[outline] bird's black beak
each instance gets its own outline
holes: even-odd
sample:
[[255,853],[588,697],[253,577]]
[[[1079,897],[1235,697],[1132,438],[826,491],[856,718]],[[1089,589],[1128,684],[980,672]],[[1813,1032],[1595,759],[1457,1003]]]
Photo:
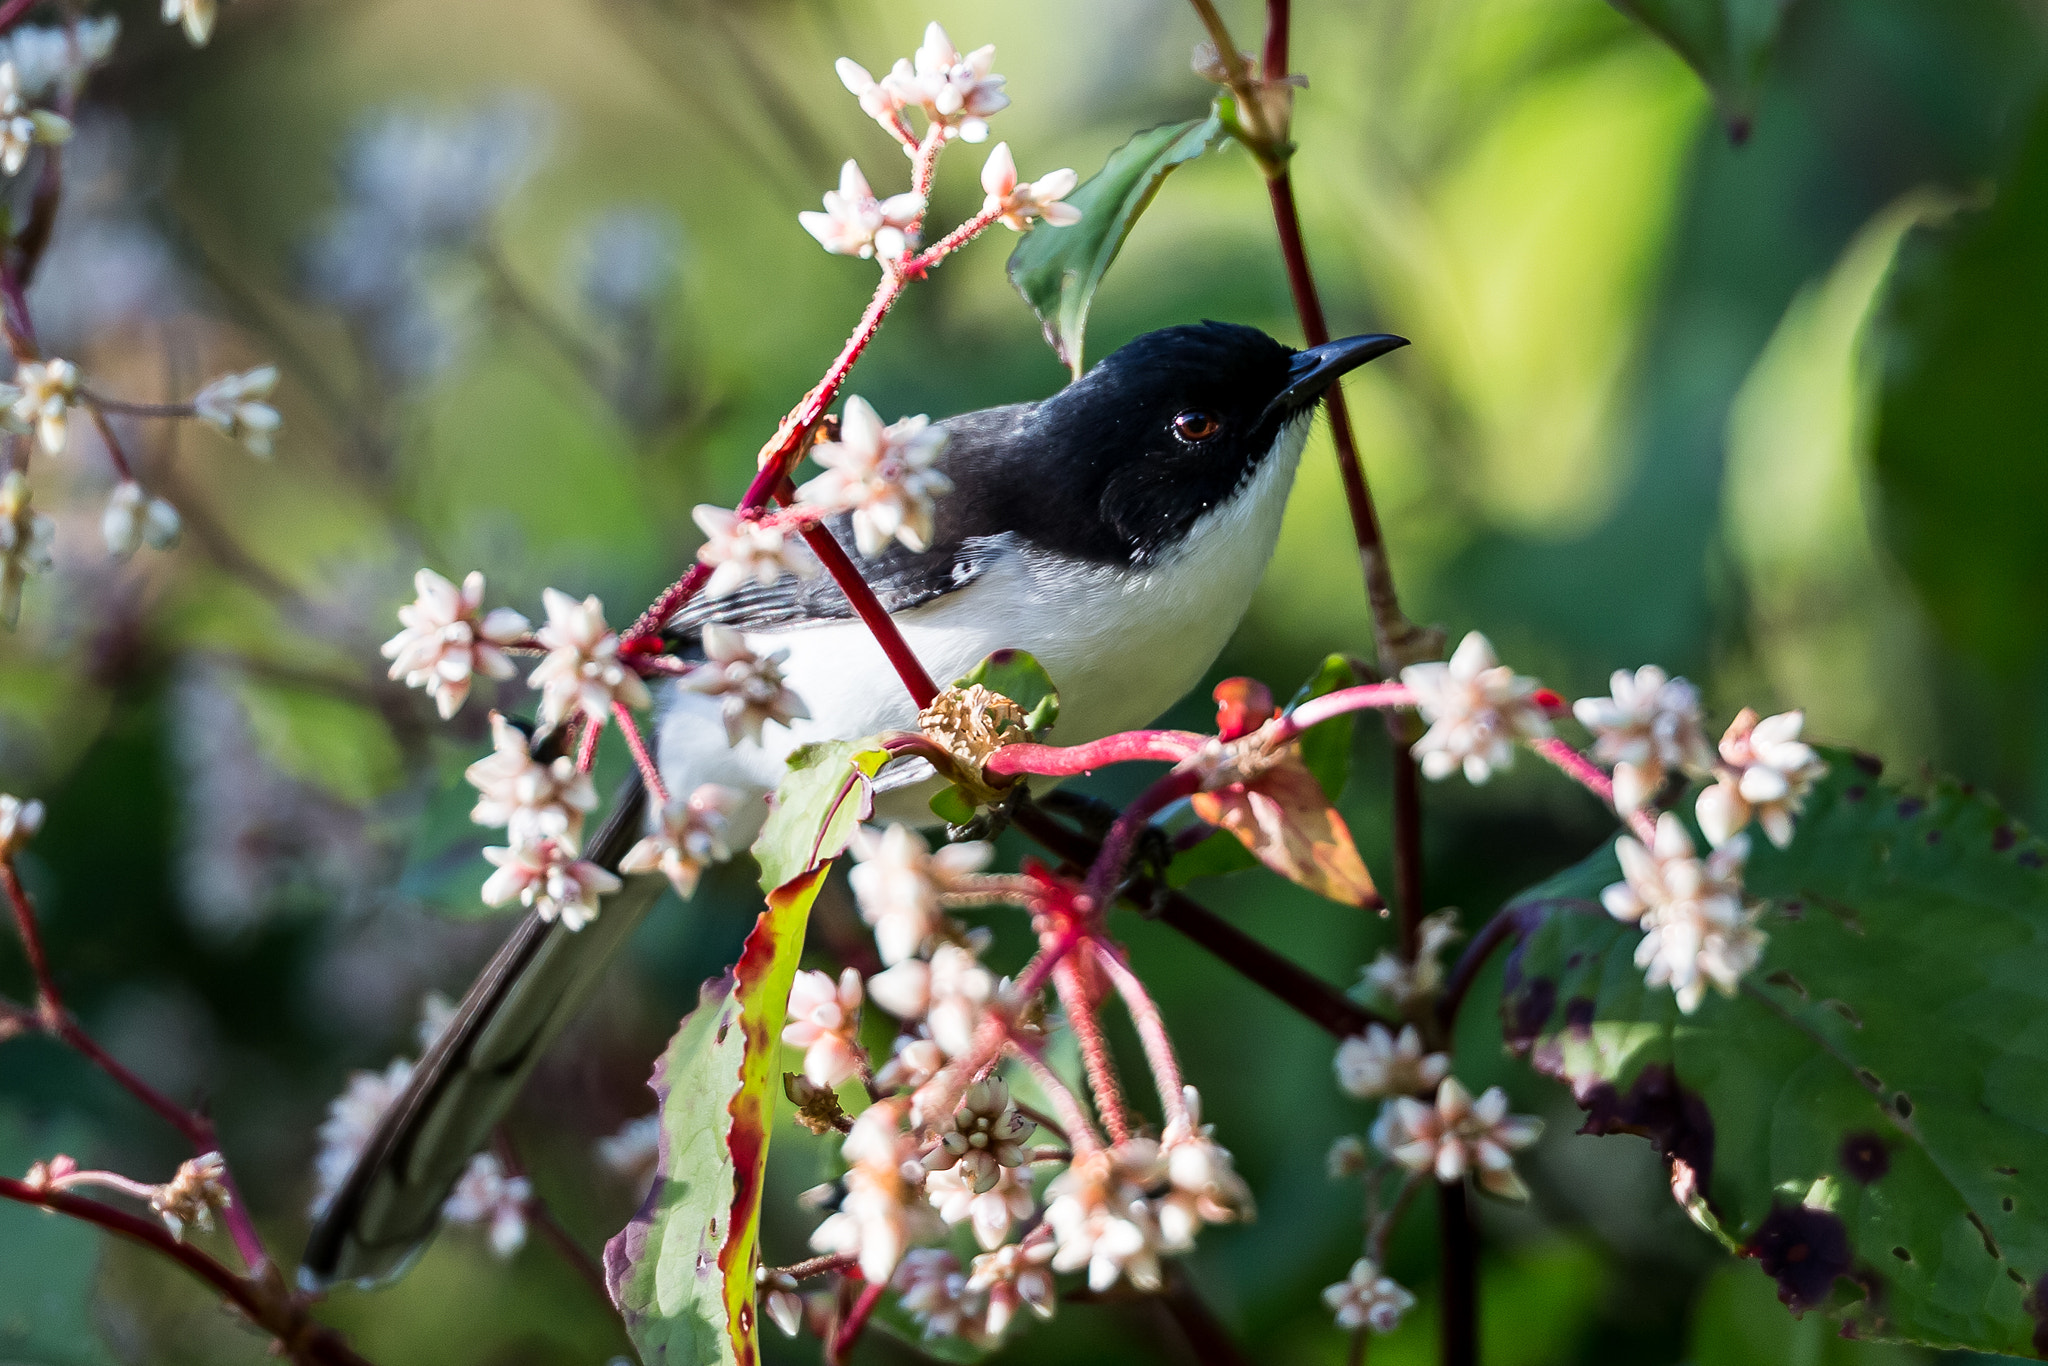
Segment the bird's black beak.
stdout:
[[1272,402],[1268,410],[1290,416],[1313,405],[1345,373],[1409,343],[1405,338],[1387,334],[1370,334],[1334,340],[1295,353],[1291,360],[1286,385]]

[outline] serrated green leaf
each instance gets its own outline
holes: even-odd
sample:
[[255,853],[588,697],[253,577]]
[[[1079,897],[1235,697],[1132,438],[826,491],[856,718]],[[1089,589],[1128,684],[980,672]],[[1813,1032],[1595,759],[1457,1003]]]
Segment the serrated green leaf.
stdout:
[[658,1064],[652,1084],[659,1098],[661,1123],[655,1184],[644,1207],[606,1248],[607,1281],[642,1361],[703,1366],[756,1366],[759,1320],[755,1305],[759,1223],[774,1100],[779,1090],[779,1037],[810,911],[828,870],[822,866],[773,892],[734,969],[704,985],[697,1010],[687,1016]]
[[845,849],[859,823],[872,808],[869,781],[889,759],[888,752],[865,740],[825,742],[803,746],[789,757],[789,770],[777,791],[773,808],[752,848],[761,869],[761,886],[771,892],[834,858]]
[[2034,1312],[2048,1267],[2048,1209],[2036,1198],[2048,1160],[2048,886],[2043,847],[1985,798],[1946,781],[1923,793],[1878,782],[1850,753],[1834,751],[1787,850],[1759,842],[1746,874],[1750,893],[1767,900],[1765,956],[1733,1000],[1711,995],[1694,1017],[1680,1014],[1669,989],[1648,989],[1632,959],[1640,933],[1602,913],[1596,897],[1620,872],[1609,849],[1517,899],[1512,909],[1525,920],[1502,1000],[1507,1034],[1541,1069],[1570,1082],[1594,1132],[1641,1132],[1693,1169],[1701,1223],[1760,1260],[1794,1309],[1828,1307],[1856,1336],[2016,1354],[2040,1349],[2042,1327]]
[[1666,43],[1696,72],[1708,87],[1731,134],[1738,142],[1746,139],[1754,115],[1756,94],[1766,71],[1789,0],[1612,0],[1616,8],[1636,20]]
[[1103,168],[1067,198],[1084,215],[1079,223],[1056,229],[1041,224],[1025,235],[1010,257],[1007,270],[1013,284],[1041,320],[1049,344],[1077,378],[1082,371],[1084,331],[1093,296],[1136,221],[1173,169],[1204,154],[1226,136],[1221,121],[1213,114],[1207,118],[1158,127],[1137,134],[1110,156]]
[[1059,694],[1054,682],[1033,654],[1019,649],[1001,649],[992,653],[977,664],[967,675],[955,680],[956,688],[978,684],[1011,699],[1025,712],[1027,724],[1034,738],[1042,739],[1058,720]]
[[[1348,782],[1354,732],[1354,715],[1347,713],[1316,726],[1301,736],[1300,745],[1303,762],[1316,777],[1329,800],[1335,804]],[[1330,654],[1315,674],[1303,684],[1288,704],[1289,711],[1312,699],[1356,684],[1357,677],[1348,659],[1340,654]]]

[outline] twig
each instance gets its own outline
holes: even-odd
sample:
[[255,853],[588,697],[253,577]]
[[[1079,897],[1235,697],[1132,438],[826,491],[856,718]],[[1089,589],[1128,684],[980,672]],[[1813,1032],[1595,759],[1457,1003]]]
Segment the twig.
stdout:
[[1438,1183],[1441,1315],[1440,1360],[1443,1366],[1478,1366],[1478,1243],[1465,1182]]
[[885,1284],[871,1283],[864,1286],[853,1307],[828,1345],[827,1360],[832,1363],[841,1363],[857,1343],[886,1288]]

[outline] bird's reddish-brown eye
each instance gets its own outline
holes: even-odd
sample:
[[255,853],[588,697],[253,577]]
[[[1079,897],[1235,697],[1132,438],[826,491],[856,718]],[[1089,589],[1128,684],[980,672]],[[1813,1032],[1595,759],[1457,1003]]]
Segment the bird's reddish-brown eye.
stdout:
[[1180,412],[1173,421],[1173,428],[1176,435],[1183,440],[1191,442],[1202,441],[1216,434],[1220,429],[1221,424],[1212,414],[1198,410]]

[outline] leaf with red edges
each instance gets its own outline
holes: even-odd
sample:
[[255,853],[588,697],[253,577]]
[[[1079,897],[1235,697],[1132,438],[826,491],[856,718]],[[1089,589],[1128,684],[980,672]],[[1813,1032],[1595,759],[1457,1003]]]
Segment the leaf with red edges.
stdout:
[[756,1290],[760,1212],[775,1093],[779,1090],[779,1037],[811,907],[828,871],[822,866],[773,891],[733,970],[703,987],[698,1008],[685,1019],[658,1064],[652,1083],[661,1104],[656,1179],[643,1207],[605,1249],[605,1279],[646,1366],[754,1366],[758,1361]]
[[1334,900],[1358,906],[1378,905],[1379,896],[1340,814],[1329,803],[1321,783],[1296,755],[1289,755],[1248,783],[1195,794],[1191,801],[1198,816],[1235,836],[1264,865],[1297,883]]

